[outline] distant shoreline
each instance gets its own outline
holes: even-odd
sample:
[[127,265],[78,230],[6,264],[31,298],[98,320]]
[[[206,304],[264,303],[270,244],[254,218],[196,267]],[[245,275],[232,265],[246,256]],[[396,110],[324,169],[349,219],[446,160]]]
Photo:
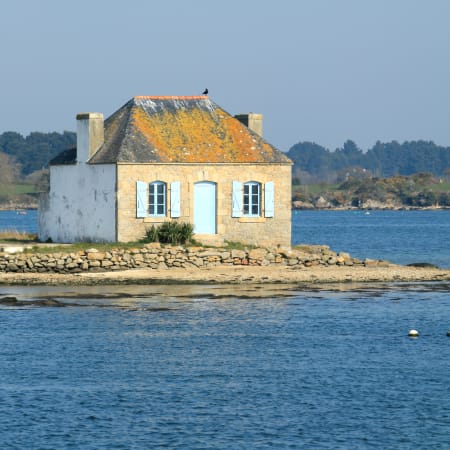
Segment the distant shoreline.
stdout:
[[[375,208],[375,207],[366,208],[350,207],[298,207],[292,206],[292,211],[435,211],[450,210],[450,207],[438,207],[434,206],[430,207],[417,207],[401,206],[391,207],[387,206]],[[21,205],[0,205],[0,211],[12,211],[35,210],[39,210],[38,205]]]
[[347,207],[317,208],[319,207],[292,207],[292,211],[435,211],[450,210],[450,207],[410,207],[406,206],[398,207],[386,207],[388,206],[376,208],[374,207],[367,208]]
[[36,205],[0,205],[0,211],[14,211],[33,210],[38,210],[38,206]]

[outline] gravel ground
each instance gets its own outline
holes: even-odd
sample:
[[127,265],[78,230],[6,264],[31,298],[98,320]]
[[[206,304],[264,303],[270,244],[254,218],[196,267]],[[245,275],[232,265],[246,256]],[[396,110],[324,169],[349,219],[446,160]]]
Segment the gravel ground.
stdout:
[[428,281],[439,281],[450,280],[450,270],[446,269],[419,268],[394,265],[390,265],[386,267],[348,267],[344,266],[299,268],[294,269],[288,266],[225,266],[203,269],[169,269],[165,270],[141,269],[107,272],[70,274],[0,273],[0,285],[91,285],[144,284],[270,284],[274,283],[316,285],[335,283],[401,282]]

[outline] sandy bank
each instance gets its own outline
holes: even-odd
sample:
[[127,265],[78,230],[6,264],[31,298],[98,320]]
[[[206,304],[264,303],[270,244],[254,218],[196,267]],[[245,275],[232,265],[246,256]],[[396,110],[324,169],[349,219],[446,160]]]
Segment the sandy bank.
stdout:
[[0,273],[0,284],[7,285],[90,285],[145,284],[269,284],[274,283],[316,285],[332,283],[389,282],[439,281],[450,280],[450,270],[390,265],[386,267],[348,267],[344,266],[296,268],[285,266],[254,267],[250,266],[236,266],[201,268],[174,268],[163,270],[145,268],[110,272],[66,274],[37,273]]

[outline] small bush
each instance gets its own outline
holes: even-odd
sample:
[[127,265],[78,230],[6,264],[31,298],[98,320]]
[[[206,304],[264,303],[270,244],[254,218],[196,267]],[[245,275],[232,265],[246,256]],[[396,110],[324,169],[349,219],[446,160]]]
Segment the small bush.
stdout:
[[159,241],[163,243],[173,244],[177,244],[181,243],[181,226],[177,222],[172,221],[164,223],[159,227],[158,232]]
[[152,225],[151,227],[146,230],[146,234],[144,239],[143,240],[143,241],[148,242],[159,242],[158,229],[155,225]]
[[192,224],[188,223],[181,223],[181,228],[180,232],[181,236],[181,243],[189,243],[193,242],[193,240],[194,228]]
[[184,244],[193,242],[193,225],[189,223],[171,221],[169,222],[165,222],[158,227],[153,225],[148,229],[146,230],[146,234],[142,242],[158,242],[177,245],[180,244]]

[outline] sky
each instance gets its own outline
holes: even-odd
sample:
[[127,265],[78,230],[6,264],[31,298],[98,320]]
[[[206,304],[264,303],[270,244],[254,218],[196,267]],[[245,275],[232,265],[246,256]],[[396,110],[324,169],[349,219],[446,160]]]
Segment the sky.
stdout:
[[246,112],[262,113],[264,117],[264,138],[284,152],[297,142],[312,141],[334,151],[350,138],[364,151],[370,148],[377,142],[431,140],[440,145],[450,146],[450,0],[230,0],[217,2],[209,0],[81,0],[66,2],[59,0],[15,0],[2,3],[0,11],[0,132],[13,131],[26,135],[33,131],[75,131],[77,112],[102,112],[106,118],[135,95],[198,95],[207,87],[211,100],[233,115]]

